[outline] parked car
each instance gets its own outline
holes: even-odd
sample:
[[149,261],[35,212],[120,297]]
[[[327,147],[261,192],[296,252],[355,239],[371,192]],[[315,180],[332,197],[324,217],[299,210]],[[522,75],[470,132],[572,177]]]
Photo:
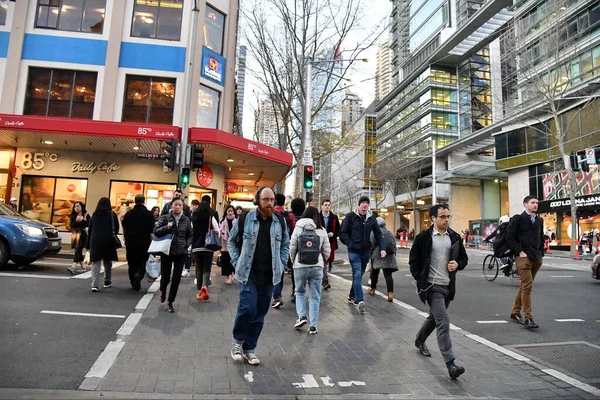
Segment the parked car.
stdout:
[[600,254],[595,256],[594,257],[593,262],[591,267],[592,271],[592,278],[595,279],[600,280]]
[[49,224],[28,218],[18,213],[4,203],[0,201],[0,269],[4,268],[10,260],[18,264],[28,264],[44,256],[56,254],[61,250],[62,242],[59,236],[56,228]]

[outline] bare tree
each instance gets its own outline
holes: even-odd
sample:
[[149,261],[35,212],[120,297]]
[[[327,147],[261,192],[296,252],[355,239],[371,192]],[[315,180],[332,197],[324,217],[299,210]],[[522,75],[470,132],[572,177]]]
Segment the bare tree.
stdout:
[[[573,168],[570,156],[572,151],[580,150],[584,143],[580,137],[593,133],[581,131],[585,121],[591,124],[590,114],[595,108],[597,116],[599,106],[594,100],[597,94],[591,93],[592,87],[585,82],[592,77],[592,72],[576,71],[585,69],[585,65],[578,60],[574,69],[573,55],[578,53],[583,36],[587,31],[584,20],[569,20],[566,24],[563,18],[570,3],[566,0],[550,0],[545,3],[545,7],[536,14],[514,21],[501,36],[504,110],[506,120],[531,121],[522,125],[527,129],[527,135],[545,144],[539,148],[546,151],[545,155],[549,160],[561,158],[570,184],[567,191],[569,195],[572,221],[571,242],[571,254],[575,255],[575,242],[577,238],[577,208],[576,197],[579,191],[577,175]],[[591,139],[591,134],[587,139],[589,144]]]
[[[355,60],[360,58],[362,53],[376,42],[385,29],[387,19],[383,19],[377,26],[361,26],[366,5],[359,0],[249,0],[241,11],[247,25],[244,32],[250,53],[260,66],[260,70],[252,71],[267,96],[278,110],[279,145],[281,149],[292,151],[297,162],[295,192],[300,193],[302,189],[302,157],[295,145],[298,140],[304,141],[302,112],[305,102],[306,63],[320,58],[335,59],[340,58],[343,45],[345,54],[343,58]],[[319,77],[319,84],[312,96],[312,122],[322,112],[332,98],[343,90],[341,81],[353,67],[354,61],[320,64],[314,75]],[[318,128],[313,135],[317,158],[328,152],[335,151],[338,138],[334,136],[321,141],[319,137],[332,132],[328,129],[320,132]],[[347,40],[349,35],[357,31],[361,32],[361,41],[348,46]]]

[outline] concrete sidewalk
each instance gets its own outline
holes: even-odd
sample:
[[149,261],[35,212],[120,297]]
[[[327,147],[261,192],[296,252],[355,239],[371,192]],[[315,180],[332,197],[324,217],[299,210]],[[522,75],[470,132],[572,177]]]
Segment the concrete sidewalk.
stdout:
[[[104,377],[86,378],[81,387],[93,392],[76,391],[88,398],[93,393],[102,393],[103,398],[198,398],[254,397],[259,398],[435,398],[447,396],[463,398],[596,398],[542,371],[532,362],[517,354],[502,348],[495,349],[483,339],[454,327],[452,335],[458,365],[466,367],[466,373],[456,381],[450,380],[436,343],[435,334],[428,340],[432,358],[422,357],[414,346],[414,337],[424,319],[422,311],[397,301],[389,303],[379,294],[373,297],[367,295],[367,312],[362,314],[346,300],[350,283],[333,275],[334,289],[323,293],[318,335],[310,336],[306,330],[296,331],[293,327],[296,317],[294,304],[286,303],[282,309],[269,311],[257,351],[262,365],[254,366],[233,361],[230,355],[231,333],[238,300],[238,285],[226,286],[218,268],[214,268],[209,302],[196,301],[193,278],[183,278],[175,305],[176,314],[168,314],[155,294],[131,334],[117,339],[127,341]],[[283,293],[289,293],[290,282],[287,276]]]

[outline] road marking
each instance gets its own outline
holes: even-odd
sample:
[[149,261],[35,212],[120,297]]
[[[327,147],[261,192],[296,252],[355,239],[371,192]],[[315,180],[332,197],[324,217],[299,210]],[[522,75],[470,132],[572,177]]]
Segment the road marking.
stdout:
[[328,376],[324,376],[326,377],[320,377],[321,381],[322,381],[323,385],[330,387],[334,387],[335,385],[335,383],[331,382],[331,378]]
[[425,312],[419,311],[420,312],[416,312],[420,315],[426,318],[430,315],[429,314]]
[[318,382],[316,380],[312,374],[303,374],[302,377],[303,378],[303,382],[297,383],[292,383],[292,385],[296,388],[318,388],[319,386]]
[[249,382],[254,382],[253,373],[252,371],[247,372],[249,373],[244,374],[244,378]]
[[338,383],[340,387],[349,387],[353,385],[356,386],[365,386],[366,384],[365,382],[359,381],[352,381],[344,382],[340,381]]
[[567,383],[571,384],[571,385],[589,393],[596,396],[600,396],[600,389],[584,383],[580,381],[553,369],[542,369],[542,371],[549,375],[553,376]]
[[485,321],[486,320],[482,321],[476,321],[477,323],[482,324],[501,324],[508,323],[507,321],[503,320],[491,320]]
[[477,335],[471,334],[464,335],[470,338],[491,348],[496,350],[517,360],[527,362],[531,362],[531,360],[517,353],[507,349]]
[[564,276],[550,276],[550,278],[572,278],[576,277],[571,275],[568,275]]
[[117,332],[117,335],[130,335],[133,330],[142,317],[142,313],[131,313],[129,316]]
[[104,378],[113,364],[120,352],[123,348],[126,342],[118,341],[112,341],[107,344],[105,349],[98,358],[90,370],[85,376],[85,378]]
[[1,273],[0,272],[0,276],[10,277],[31,278],[50,279],[67,280],[72,278],[65,276],[60,276],[42,275],[38,274],[16,273],[3,273],[5,272]]
[[77,316],[97,317],[104,318],[118,318],[123,319],[127,317],[124,315],[102,314],[73,312],[59,311],[43,310],[39,313],[46,314],[62,315]]
[[556,322],[586,322],[582,319],[555,319]]
[[[72,278],[75,279],[87,279],[91,278],[91,266],[85,268],[89,268],[88,271],[77,275]],[[112,264],[112,269],[118,268],[124,265],[127,265],[127,262],[116,262]]]
[[451,322],[450,327],[451,330],[455,330],[459,331],[463,329],[459,327],[454,325]]

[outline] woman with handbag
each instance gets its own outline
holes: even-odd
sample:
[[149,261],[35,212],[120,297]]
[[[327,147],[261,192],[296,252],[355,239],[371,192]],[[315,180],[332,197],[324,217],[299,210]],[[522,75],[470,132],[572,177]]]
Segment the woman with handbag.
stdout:
[[[66,269],[73,275],[77,272],[85,272],[86,269],[83,263],[84,259],[83,250],[87,241],[87,229],[89,221],[89,216],[86,211],[85,204],[77,200],[73,205],[72,211],[70,215],[70,227],[72,232],[71,243],[71,248],[75,249],[75,253],[72,266]],[[78,266],[80,266],[81,270],[77,270]]]
[[119,239],[116,235],[119,233],[119,223],[117,215],[112,209],[110,201],[107,197],[103,197],[99,201],[95,210],[89,222],[88,235],[85,248],[90,250],[90,262],[92,262],[92,291],[97,292],[99,288],[101,262],[103,262],[105,275],[103,288],[109,288],[112,286],[111,277],[112,261],[118,261],[117,248],[121,247]]
[[165,303],[167,288],[172,279],[166,310],[171,313],[174,313],[173,303],[175,300],[180,282],[188,247],[192,244],[192,228],[190,219],[183,212],[183,199],[179,198],[175,198],[172,202],[171,212],[160,217],[154,228],[154,232],[155,236],[160,238],[170,234],[172,237],[168,254],[161,255],[160,303]]
[[196,298],[199,300],[209,300],[208,287],[210,283],[210,275],[214,251],[218,250],[217,245],[218,241],[220,249],[219,231],[219,227],[213,211],[207,201],[202,201],[199,206],[192,215],[193,227],[193,233],[192,252],[196,261],[196,283],[198,291]]
[[234,208],[232,205],[228,205],[225,210],[225,214],[221,220],[220,229],[222,243],[225,244],[221,251],[220,259],[221,275],[227,277],[225,282],[228,286],[232,284],[234,277],[235,270],[231,263],[231,258],[227,249],[227,243],[230,233],[237,221]]

